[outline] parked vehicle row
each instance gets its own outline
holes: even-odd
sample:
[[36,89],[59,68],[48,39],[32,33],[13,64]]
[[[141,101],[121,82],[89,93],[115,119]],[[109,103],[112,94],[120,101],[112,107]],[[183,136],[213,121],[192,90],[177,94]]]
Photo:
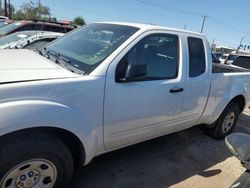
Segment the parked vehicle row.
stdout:
[[32,30],[49,31],[53,32],[66,33],[74,29],[75,29],[75,27],[65,24],[54,23],[39,21],[17,21],[13,23],[12,23],[0,28],[0,37],[8,35],[16,32]]
[[6,21],[9,19],[7,17],[1,16],[0,17],[0,28],[8,24],[7,23]]
[[51,22],[43,21],[18,21],[11,23],[9,22],[11,22],[8,18],[4,17],[0,17],[0,23],[3,23],[2,28],[0,24],[0,49],[16,49],[25,48],[29,49],[38,50],[57,38],[62,36],[66,33],[76,28],[76,27],[68,24]]
[[198,33],[158,26],[130,23],[93,23],[72,32],[57,40],[40,50],[39,54],[29,50],[0,50],[0,63],[0,153],[4,153],[0,158],[0,187],[14,187],[20,183],[27,187],[38,185],[43,188],[53,186],[57,188],[67,187],[75,168],[79,165],[87,165],[95,156],[123,147],[202,124],[205,132],[217,139],[222,139],[233,131],[240,113],[250,104],[250,73],[245,70],[218,64],[212,66],[211,50],[206,37]]
[[45,46],[54,40],[65,35],[62,33],[51,32],[37,31],[24,31],[22,32],[17,32],[0,38],[0,50],[3,49],[19,49],[23,48],[27,49],[38,50]]
[[238,67],[246,69],[249,69],[250,71],[250,55],[234,54],[229,54],[227,58],[227,60],[226,58],[224,64],[234,67]]

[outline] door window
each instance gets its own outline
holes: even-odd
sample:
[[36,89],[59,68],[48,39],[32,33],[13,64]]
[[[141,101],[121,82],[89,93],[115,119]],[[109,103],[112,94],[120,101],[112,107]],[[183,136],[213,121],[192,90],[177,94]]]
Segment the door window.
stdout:
[[204,45],[202,40],[197,38],[190,37],[188,38],[189,56],[189,77],[196,77],[204,73],[206,69],[206,63],[205,54]]
[[143,76],[135,79],[133,81],[159,80],[162,79],[171,79],[176,78],[178,74],[179,54],[179,43],[178,36],[170,34],[154,34],[148,36],[135,45],[124,57],[118,65],[116,73],[116,79],[117,81],[121,78],[125,76],[128,65],[146,65],[147,69],[147,73]]

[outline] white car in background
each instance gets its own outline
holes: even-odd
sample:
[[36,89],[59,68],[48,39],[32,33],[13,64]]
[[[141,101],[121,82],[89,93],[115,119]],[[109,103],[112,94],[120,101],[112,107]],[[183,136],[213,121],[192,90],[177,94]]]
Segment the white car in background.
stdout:
[[6,21],[8,20],[8,17],[0,16],[0,27],[2,27],[8,24]]
[[230,54],[224,54],[220,57],[219,58],[220,61],[223,65],[227,59],[229,55]]
[[54,40],[65,35],[62,33],[53,32],[35,31],[24,31],[20,32],[14,33],[13,34],[5,36],[1,38],[0,39],[0,49],[23,49],[21,48],[29,49],[38,50]]

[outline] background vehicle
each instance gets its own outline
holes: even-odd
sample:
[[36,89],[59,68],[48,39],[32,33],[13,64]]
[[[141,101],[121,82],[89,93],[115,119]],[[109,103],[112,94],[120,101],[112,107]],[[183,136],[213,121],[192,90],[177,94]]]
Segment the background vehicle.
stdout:
[[110,151],[197,125],[203,124],[206,132],[217,139],[222,139],[233,131],[239,115],[249,104],[250,90],[250,73],[244,70],[218,64],[212,68],[212,58],[209,44],[205,36],[197,33],[151,25],[122,23],[95,23],[78,29],[59,39],[42,49],[39,54],[29,50],[0,50],[0,63],[0,153],[4,153],[0,158],[0,186],[9,187],[17,183],[33,185],[37,183],[43,187],[53,185],[60,188],[67,185],[77,165],[86,165],[96,156]]
[[54,40],[64,35],[63,33],[50,32],[38,31],[24,31],[22,32],[17,32],[0,38],[0,49],[22,49],[20,48],[37,50],[45,46]]
[[220,58],[219,56],[219,60],[220,60],[222,64],[224,64],[229,55],[230,54],[223,54]]
[[234,133],[226,137],[225,141],[226,145],[230,152],[240,160],[242,165],[246,168],[246,171],[235,181],[231,187],[232,188],[237,188],[235,187],[244,188],[249,188],[250,186],[250,135],[241,133]]
[[59,23],[55,23],[38,21],[18,21],[16,22],[15,22],[0,28],[0,37],[4,36],[17,32],[31,30],[52,31],[50,32],[53,32],[66,33],[74,29],[74,27],[67,25]]
[[236,54],[229,54],[227,58],[225,59],[224,64],[228,64],[229,65],[233,63],[239,56]]
[[218,60],[217,55],[216,57],[214,53],[212,53],[212,61],[213,63],[217,63],[220,64],[221,63],[219,59]]
[[4,20],[0,20],[0,28],[6,25],[6,22]]
[[224,53],[218,52],[213,52],[215,56],[219,59],[223,54]]
[[250,69],[250,55],[229,55],[228,60],[225,61],[225,64],[229,64],[228,65],[240,67],[246,69]]
[[3,16],[0,16],[0,27],[2,27],[6,25],[7,24],[6,20],[7,22],[8,18]]

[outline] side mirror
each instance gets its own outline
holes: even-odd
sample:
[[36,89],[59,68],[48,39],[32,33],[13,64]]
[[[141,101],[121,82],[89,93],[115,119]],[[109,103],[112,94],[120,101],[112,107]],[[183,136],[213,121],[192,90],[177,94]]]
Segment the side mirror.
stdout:
[[147,75],[147,66],[146,64],[142,64],[134,65],[129,64],[127,67],[125,74],[125,77],[120,79],[121,82],[129,82],[139,78]]

